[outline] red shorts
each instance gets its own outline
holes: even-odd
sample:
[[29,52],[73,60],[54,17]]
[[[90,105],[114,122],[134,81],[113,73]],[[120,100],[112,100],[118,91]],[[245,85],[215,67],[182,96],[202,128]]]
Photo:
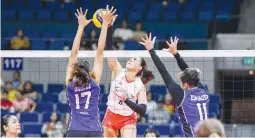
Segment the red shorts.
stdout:
[[103,125],[106,127],[116,130],[118,130],[129,124],[137,125],[136,124],[136,113],[133,114],[129,116],[124,116],[117,114],[116,114],[112,112],[108,109],[107,110],[103,120]]

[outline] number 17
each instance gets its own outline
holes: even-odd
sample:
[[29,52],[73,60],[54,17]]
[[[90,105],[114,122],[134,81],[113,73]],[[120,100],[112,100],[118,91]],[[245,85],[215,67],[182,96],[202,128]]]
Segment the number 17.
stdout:
[[[81,93],[81,97],[83,97],[87,96],[87,98],[85,104],[85,109],[88,109],[90,101],[91,93],[90,91],[86,91],[88,92],[83,92]],[[80,106],[79,102],[80,98],[79,100],[79,94],[75,94],[76,105],[76,109],[80,109]]]

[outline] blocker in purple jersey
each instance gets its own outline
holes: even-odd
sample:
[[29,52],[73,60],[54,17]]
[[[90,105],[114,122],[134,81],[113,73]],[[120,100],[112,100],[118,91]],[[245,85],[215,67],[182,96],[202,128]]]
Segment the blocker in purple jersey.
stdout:
[[204,120],[207,119],[208,115],[208,111],[209,97],[208,92],[204,89],[195,87],[189,90],[186,90],[184,93],[185,95],[181,104],[177,109],[177,113],[182,124],[182,136],[189,137],[195,137],[196,135],[195,131],[194,130],[195,126],[200,120]]
[[99,104],[100,87],[98,85],[93,79],[89,79],[88,81],[88,85],[84,86],[81,86],[77,87],[73,85],[71,81],[67,87],[67,96],[71,114],[70,117],[68,129],[67,131],[73,130],[84,131],[98,131],[102,132],[102,127],[100,119],[98,104]]

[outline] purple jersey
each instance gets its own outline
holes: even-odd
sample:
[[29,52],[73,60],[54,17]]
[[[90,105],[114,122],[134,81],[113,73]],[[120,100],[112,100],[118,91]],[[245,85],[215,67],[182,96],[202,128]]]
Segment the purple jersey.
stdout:
[[72,82],[71,81],[67,87],[67,95],[70,111],[71,113],[69,121],[68,132],[69,130],[90,131],[98,131],[102,132],[102,128],[100,118],[98,105],[99,105],[100,86],[92,79],[88,79],[88,84],[90,85],[77,87],[73,86]]
[[200,120],[204,120],[207,119],[208,115],[208,110],[209,98],[208,93],[206,90],[199,88],[192,88],[192,89],[185,91],[184,98],[181,104],[177,109],[177,113],[182,124],[182,136],[189,137],[195,137],[196,135],[195,131],[194,130],[195,126]]

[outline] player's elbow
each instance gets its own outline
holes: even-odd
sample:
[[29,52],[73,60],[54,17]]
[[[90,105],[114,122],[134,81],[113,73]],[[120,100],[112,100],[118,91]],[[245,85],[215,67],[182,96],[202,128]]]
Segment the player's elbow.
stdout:
[[141,108],[141,111],[140,109],[138,113],[141,117],[144,116],[146,113],[147,107],[148,106],[144,104],[140,104]]
[[144,115],[145,115],[146,111],[139,114],[142,118]]

